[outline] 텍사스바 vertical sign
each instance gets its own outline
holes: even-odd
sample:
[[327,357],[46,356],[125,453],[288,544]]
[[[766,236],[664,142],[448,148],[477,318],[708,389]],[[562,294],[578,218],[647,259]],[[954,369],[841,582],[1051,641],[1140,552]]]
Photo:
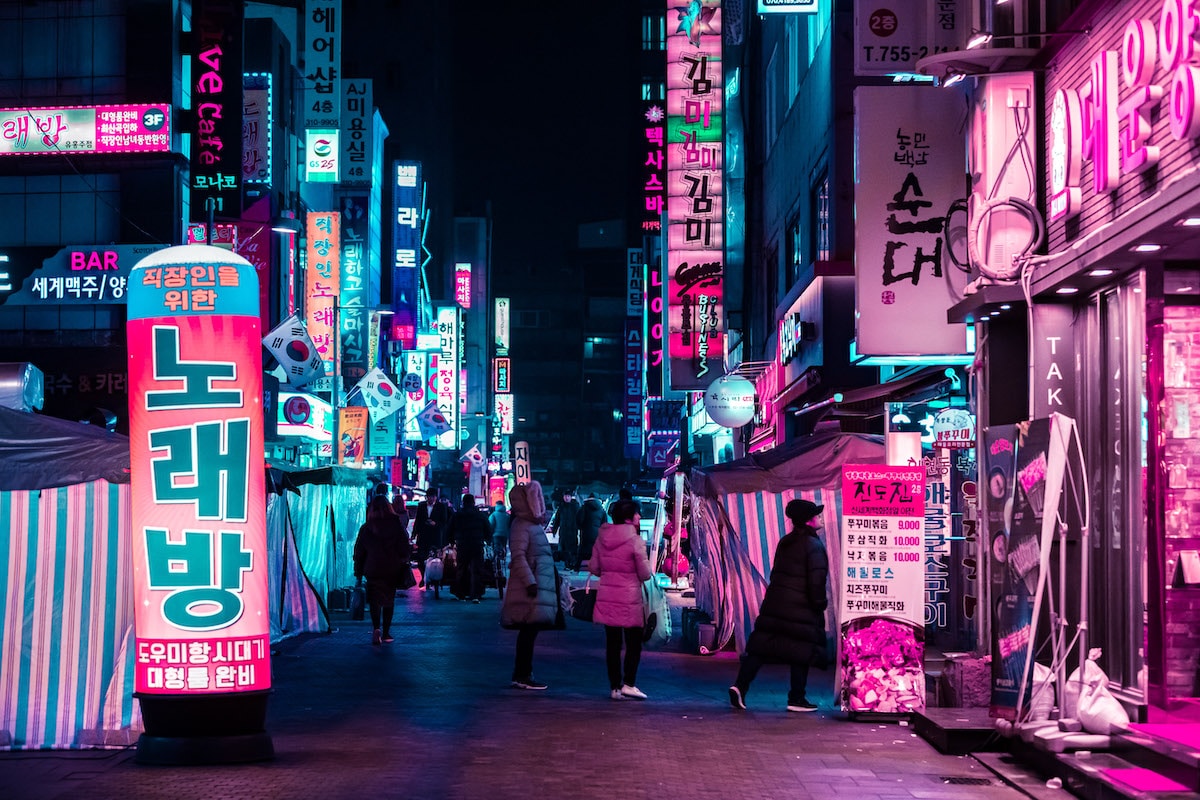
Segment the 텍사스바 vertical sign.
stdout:
[[842,539],[843,571],[839,614],[842,639],[842,709],[853,712],[904,713],[924,709],[924,518],[925,474],[923,466],[844,465],[842,480]]
[[261,338],[257,282],[253,266],[242,257],[212,246],[171,247],[145,257],[134,267],[129,282],[127,327],[130,411],[133,581],[135,601],[135,691],[143,695],[193,695],[270,689],[268,574],[266,553]]

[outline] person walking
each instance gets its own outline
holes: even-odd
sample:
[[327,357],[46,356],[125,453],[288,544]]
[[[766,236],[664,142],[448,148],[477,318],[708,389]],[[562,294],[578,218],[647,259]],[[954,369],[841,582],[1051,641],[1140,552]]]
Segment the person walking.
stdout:
[[[602,524],[589,561],[588,572],[600,578],[592,621],[605,627],[606,659],[611,698],[615,700],[630,699],[644,700],[648,697],[635,685],[643,643],[644,613],[643,584],[652,577],[652,571],[639,530],[640,504],[632,500],[618,500],[610,510],[612,524]],[[621,654],[623,642],[625,650],[623,664]]]
[[452,588],[453,593],[460,598],[478,604],[482,598],[484,578],[484,545],[491,535],[488,517],[476,507],[474,495],[464,494],[459,510],[452,515],[446,527],[446,540],[456,548],[458,570],[455,584]]
[[507,552],[510,526],[510,517],[503,502],[497,502],[489,516],[489,523],[492,534],[493,547],[497,558],[503,558]]
[[408,570],[411,551],[408,537],[385,495],[377,495],[368,506],[365,523],[360,527],[353,549],[354,574],[360,583],[366,578],[366,594],[373,631],[372,645],[394,642],[390,632],[394,614],[395,596],[401,577],[401,570]]
[[562,500],[555,512],[550,528],[557,534],[559,550],[562,556],[564,567],[573,571],[577,571],[579,567],[579,529],[578,516],[581,504],[575,499],[572,488],[562,492]]
[[423,576],[422,585],[427,592],[431,587],[429,581],[424,580],[426,563],[431,556],[440,552],[444,544],[444,528],[450,518],[445,505],[439,502],[437,488],[431,488],[427,493],[425,500],[416,509],[414,527],[417,549],[417,559]]
[[730,704],[737,709],[746,709],[745,699],[750,685],[764,663],[787,663],[790,667],[790,683],[786,709],[795,712],[812,712],[818,707],[805,696],[809,666],[825,667],[827,663],[824,612],[827,606],[828,555],[818,535],[822,506],[797,497],[786,504],[785,513],[794,528],[779,541],[770,569],[769,583],[734,684],[729,687]]
[[552,550],[544,528],[546,521],[545,502],[541,484],[534,482],[514,486],[509,496],[512,513],[509,538],[510,570],[508,590],[504,594],[501,610],[501,626],[518,631],[512,681],[513,687],[529,690],[543,690],[548,687],[534,678],[532,673],[534,644],[539,631],[554,628],[559,610],[557,579]]
[[401,486],[393,486],[393,492],[391,504],[393,510],[399,518],[404,528],[407,536],[411,534],[411,516],[407,504],[407,500]]
[[598,537],[600,528],[605,521],[605,512],[603,506],[592,492],[581,506],[578,518],[580,535],[579,560],[580,568],[590,560],[594,545]]

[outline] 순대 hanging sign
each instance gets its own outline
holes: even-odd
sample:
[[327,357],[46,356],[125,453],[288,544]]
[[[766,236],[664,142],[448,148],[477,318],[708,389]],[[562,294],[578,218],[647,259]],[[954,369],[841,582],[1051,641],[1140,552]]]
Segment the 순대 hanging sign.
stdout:
[[842,481],[842,539],[843,569],[839,613],[842,641],[842,708],[851,712],[902,714],[925,708],[923,660],[924,634],[924,519],[925,473],[922,466],[844,465]]

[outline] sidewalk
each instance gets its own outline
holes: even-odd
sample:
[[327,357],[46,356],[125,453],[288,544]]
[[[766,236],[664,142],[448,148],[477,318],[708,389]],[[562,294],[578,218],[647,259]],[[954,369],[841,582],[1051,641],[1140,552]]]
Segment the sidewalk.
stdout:
[[738,666],[733,652],[704,657],[678,652],[677,638],[666,650],[645,652],[637,682],[650,698],[647,702],[610,700],[605,672],[601,630],[571,619],[568,631],[541,633],[535,652],[535,675],[550,685],[543,693],[509,688],[515,635],[498,627],[499,601],[492,589],[479,605],[458,602],[444,592],[440,600],[414,589],[397,601],[395,644],[371,646],[369,623],[336,613],[333,633],[284,641],[273,659],[274,687],[266,724],[277,754],[273,762],[215,767],[161,767],[135,764],[133,751],[45,751],[0,753],[0,796],[19,800],[43,798],[171,798],[340,798],[368,796],[422,800],[628,798],[703,800],[851,797],[855,800],[915,798],[1026,798],[970,757],[943,756],[905,725],[846,721],[832,706],[830,672],[813,674],[817,714],[786,713],[786,669],[766,667],[748,696],[749,712],[730,709],[726,692]]

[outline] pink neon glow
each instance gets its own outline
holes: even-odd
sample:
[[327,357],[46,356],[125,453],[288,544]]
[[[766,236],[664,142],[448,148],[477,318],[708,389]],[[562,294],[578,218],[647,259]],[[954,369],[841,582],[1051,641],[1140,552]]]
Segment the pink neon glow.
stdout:
[[1093,172],[1093,187],[1096,194],[1115,190],[1119,183],[1119,150],[1114,141],[1118,126],[1116,109],[1118,96],[1116,76],[1117,64],[1117,55],[1115,51],[1102,51],[1096,55],[1092,63],[1091,121],[1092,125],[1090,139],[1092,150]]
[[1146,144],[1151,132],[1149,112],[1163,94],[1161,87],[1153,86],[1142,86],[1134,91],[1120,104],[1118,111],[1126,121],[1126,128],[1120,133],[1122,171],[1126,174],[1135,174],[1143,171],[1158,163],[1160,155],[1160,147]]
[[1164,0],[1161,13],[1158,41],[1159,54],[1162,67],[1167,71],[1172,71],[1191,55],[1190,32],[1184,29],[1190,24],[1187,17],[1187,8],[1190,4],[1190,0]]
[[1157,40],[1152,21],[1139,19],[1129,21],[1124,32],[1122,51],[1122,73],[1125,86],[1129,88],[1150,85],[1157,57]]
[[1200,70],[1195,67],[1185,65],[1176,69],[1171,86],[1170,109],[1170,123],[1172,134],[1178,139],[1193,138],[1200,134],[1200,117],[1197,113],[1197,89]]

